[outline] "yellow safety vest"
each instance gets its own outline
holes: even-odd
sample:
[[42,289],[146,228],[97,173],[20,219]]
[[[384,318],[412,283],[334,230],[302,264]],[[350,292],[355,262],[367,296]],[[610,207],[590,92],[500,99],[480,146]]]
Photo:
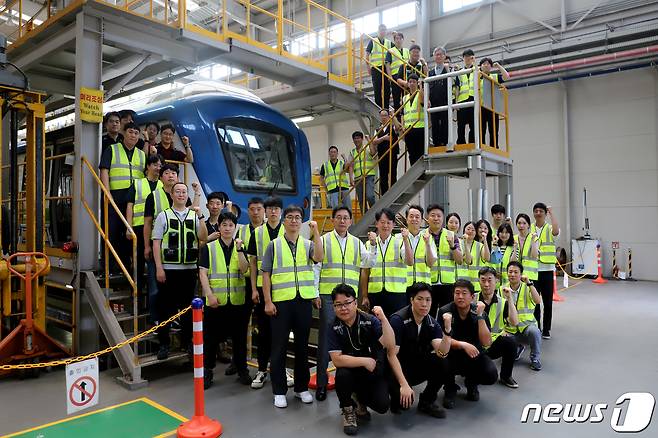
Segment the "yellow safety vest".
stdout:
[[[145,202],[148,195],[159,189],[163,189],[163,183],[158,180],[155,189],[151,191],[151,187],[147,178],[139,179],[135,184],[135,195],[133,207],[133,220],[132,226],[140,226],[144,225]],[[154,202],[155,200],[155,194],[154,196]],[[153,217],[157,217],[157,213],[156,215]]]
[[[470,252],[472,259],[471,265],[465,263],[461,265],[457,266],[457,275],[458,279],[468,280],[472,283],[476,291],[480,291],[479,277],[478,273],[483,265],[481,258],[481,254],[482,244],[479,242],[474,240],[470,248]],[[467,249],[465,238],[463,241],[464,254]]]
[[[530,257],[530,251],[532,244],[532,235],[528,233],[528,235],[524,241],[523,248],[519,249],[518,261],[522,264],[523,268],[523,273],[531,280],[538,280],[538,259]],[[519,235],[515,235],[514,240],[519,244]]]
[[[385,288],[387,292],[394,293],[405,293],[407,281],[407,266],[401,262],[401,240],[398,236],[391,236],[388,245],[384,250],[382,247],[382,240],[377,236],[377,258],[375,266],[370,269],[370,273],[368,285],[368,293],[381,293]],[[370,241],[365,245],[370,252]]]
[[245,304],[245,277],[239,272],[238,254],[236,246],[233,246],[229,264],[227,267],[223,249],[221,248],[220,238],[208,243],[209,262],[208,277],[210,288],[217,299],[221,307],[229,303],[235,305],[241,305]]
[[319,289],[320,294],[330,294],[335,286],[342,283],[346,284],[358,291],[361,261],[361,256],[360,252],[361,242],[358,238],[348,233],[344,252],[334,230],[323,235],[324,258],[322,264],[322,268],[320,272]]
[[[437,256],[437,260],[431,269],[431,284],[454,284],[456,273],[456,265],[451,253],[450,246],[448,242],[447,236],[450,231],[444,228],[442,229],[438,248],[436,248]],[[434,241],[432,236],[432,241]]]
[[154,209],[154,213],[153,217],[156,218],[159,213],[171,207],[171,203],[163,187],[158,187],[153,193]]
[[533,300],[528,286],[522,282],[520,287],[518,296],[515,303],[518,315],[519,322],[517,326],[513,326],[509,324],[509,321],[505,321],[505,330],[509,333],[515,333],[522,332],[529,326],[533,324],[537,326],[537,322],[534,316],[534,312],[535,304]]
[[[556,249],[552,232],[552,227],[547,223],[545,223],[538,233],[539,239],[539,262],[549,265],[553,265],[557,262],[556,253]],[[531,233],[535,233],[538,229],[534,222],[531,226]]]
[[170,207],[163,212],[166,217],[166,230],[163,236],[161,247],[161,259],[163,263],[170,264],[196,264],[198,260],[198,242],[196,224],[196,214],[193,210],[189,209],[183,222],[181,222],[177,214]]
[[416,128],[425,128],[424,115],[421,109],[420,93],[417,92],[413,95],[409,96],[409,95],[405,97],[404,110],[404,128],[406,129],[411,127]]
[[298,237],[296,247],[296,253],[294,258],[286,238],[283,236],[275,239],[270,243],[273,245],[273,263],[271,277],[272,288],[271,293],[273,302],[289,301],[295,298],[298,293],[302,299],[312,299],[316,297],[314,283],[313,262],[309,256],[311,241],[302,237]]
[[368,146],[364,146],[360,154],[356,147],[351,152],[352,157],[354,157],[353,161],[354,169],[353,168],[354,177],[358,178],[362,175],[364,167],[366,170],[366,176],[376,175],[376,168],[375,159],[371,154]]
[[491,265],[495,269],[496,269],[501,277],[501,282],[507,282],[508,280],[507,267],[510,261],[511,257],[513,253],[513,247],[508,245],[503,253],[503,256],[500,263]]
[[[490,328],[492,343],[504,332],[505,325],[504,316],[504,309],[506,301],[499,292],[498,289],[493,293],[498,302],[492,302],[489,308],[488,317]],[[479,301],[480,292],[475,293],[475,302]]]
[[[427,247],[423,238],[424,233],[430,232],[426,229],[421,231],[418,242],[414,251],[414,262],[412,266],[407,266],[407,287],[417,282],[424,282],[429,284],[431,281],[431,268],[426,263]],[[404,246],[402,248],[404,251]]]
[[[262,259],[264,255],[265,251],[267,247],[270,242],[269,231],[265,229],[267,223],[263,224],[254,230],[254,237],[256,240],[257,262],[258,271],[257,278],[257,287],[262,287]],[[284,229],[283,225],[281,225],[278,232],[277,237],[282,237],[284,234]]]
[[344,166],[344,161],[339,159],[336,164],[335,169],[329,160],[323,164],[324,170],[324,179],[327,190],[329,192],[337,188],[338,188],[340,182],[340,188],[345,189],[349,189],[349,179],[347,173],[343,172]]
[[[250,224],[244,224],[240,226],[237,236],[242,240],[243,244],[246,248],[249,243],[253,233],[250,227]],[[248,271],[244,274],[244,277],[249,278],[250,276],[250,270],[246,270]]]
[[[483,97],[484,79],[481,77],[480,80],[480,85],[479,90],[481,99]],[[492,78],[495,83],[498,84],[498,77],[499,77],[497,73],[494,73],[487,75]],[[486,75],[483,72],[481,76],[482,76]]]
[[396,75],[401,65],[405,64],[409,61],[410,57],[410,53],[408,48],[402,48],[402,51],[395,46],[393,46],[389,51],[391,54],[392,61],[390,67],[391,65],[391,71],[392,75]]
[[383,65],[385,61],[386,54],[393,44],[390,40],[384,39],[383,45],[378,38],[372,40],[373,47],[370,56],[370,65],[379,67]]
[[463,74],[458,76],[459,80],[459,88],[457,100],[458,103],[468,100],[468,98],[474,96],[474,79],[477,73],[475,71],[468,74]]
[[135,148],[131,160],[128,160],[127,154],[122,143],[117,143],[110,146],[112,155],[109,173],[109,182],[110,190],[114,190],[127,189],[137,180],[144,178],[144,170],[146,163],[146,156],[142,150]]

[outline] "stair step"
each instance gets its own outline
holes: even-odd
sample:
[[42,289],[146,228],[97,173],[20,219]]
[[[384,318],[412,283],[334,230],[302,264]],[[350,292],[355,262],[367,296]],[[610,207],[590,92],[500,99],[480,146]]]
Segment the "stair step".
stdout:
[[108,299],[110,301],[114,301],[126,299],[131,299],[132,297],[132,293],[128,292],[121,292],[113,291],[115,292],[109,294]]
[[170,362],[170,361],[179,360],[183,358],[188,358],[187,352],[179,351],[175,352],[170,352],[168,358],[163,360],[157,360],[157,353],[141,355],[139,357],[139,364],[142,368],[161,363]]
[[[119,313],[115,313],[116,320],[120,322],[133,319],[133,314],[128,312],[121,312]],[[148,314],[141,314],[136,317],[140,319],[148,317],[151,315],[147,313]]]

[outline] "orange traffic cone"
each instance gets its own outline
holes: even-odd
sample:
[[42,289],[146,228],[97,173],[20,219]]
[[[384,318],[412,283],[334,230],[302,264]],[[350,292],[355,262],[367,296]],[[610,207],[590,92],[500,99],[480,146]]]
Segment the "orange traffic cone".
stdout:
[[[555,270],[553,273],[553,293],[552,300],[555,302],[559,302],[564,301],[564,298],[559,295],[557,285],[557,275]],[[567,273],[563,274],[566,275],[566,274]]]
[[604,279],[602,275],[601,253],[600,248],[600,244],[598,244],[597,247],[597,256],[598,272],[598,276],[594,281],[593,279],[593,283],[600,284],[604,284],[608,281]]
[[[313,373],[310,378],[309,383],[309,388],[314,390],[317,389],[317,373]],[[328,375],[328,380],[327,389],[329,390],[333,390],[335,386],[335,379],[333,375],[329,374]]]

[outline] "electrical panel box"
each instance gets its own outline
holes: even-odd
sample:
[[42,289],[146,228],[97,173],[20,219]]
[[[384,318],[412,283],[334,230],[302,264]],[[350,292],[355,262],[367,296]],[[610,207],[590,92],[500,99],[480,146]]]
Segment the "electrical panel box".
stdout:
[[596,239],[573,239],[571,248],[572,260],[571,268],[574,275],[585,275],[598,276],[597,245],[600,245],[600,240]]

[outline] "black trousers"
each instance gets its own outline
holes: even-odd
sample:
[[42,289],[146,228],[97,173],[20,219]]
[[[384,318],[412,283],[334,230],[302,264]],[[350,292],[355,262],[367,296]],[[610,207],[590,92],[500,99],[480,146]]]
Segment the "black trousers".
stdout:
[[453,301],[453,284],[438,284],[436,285],[431,285],[431,291],[432,301],[430,311],[430,315],[435,318],[437,317],[437,313],[439,308]]
[[368,298],[370,302],[370,307],[380,306],[384,312],[384,314],[388,317],[402,308],[409,304],[406,293],[392,293],[385,291],[373,294],[368,294]]
[[[466,126],[470,127],[469,128],[469,132],[468,143],[475,143],[474,118],[474,112],[473,108],[460,108],[457,113],[458,127],[458,133],[457,144],[467,144],[465,134]],[[473,101],[473,97],[471,97],[463,102]]]
[[432,144],[435,146],[443,146],[447,145],[448,141],[448,134],[449,124],[447,112],[441,112],[437,113],[431,113],[430,115],[432,131]]
[[[554,285],[553,271],[539,271],[538,276],[538,280],[534,282],[536,288],[542,298],[542,304],[535,306],[534,315],[539,325],[538,325],[543,334],[547,334],[551,331],[552,318],[553,298],[552,300]],[[543,306],[543,318],[541,318],[541,309]]]
[[486,352],[486,354],[492,359],[502,358],[500,374],[501,379],[506,379],[511,377],[514,363],[516,357],[518,344],[516,340],[513,336],[509,336],[499,335]]
[[385,73],[385,68],[382,64],[382,66],[371,68],[371,75],[375,100],[376,104],[382,109],[388,109],[390,100],[390,82]]
[[473,388],[479,385],[493,385],[498,379],[498,373],[495,365],[490,357],[482,353],[475,358],[471,358],[462,350],[453,350],[448,354],[449,371],[445,382],[447,391],[456,387],[455,382],[455,375],[461,375],[465,377],[465,384],[467,388]]
[[337,368],[335,378],[335,384],[336,394],[339,400],[339,404],[341,408],[347,407],[355,405],[352,394],[356,393],[357,400],[368,407],[383,415],[388,409],[390,404],[388,383],[385,374],[381,373],[371,372],[362,367],[358,368]]
[[424,128],[412,128],[405,134],[405,143],[409,158],[410,165],[413,166],[414,163],[424,155]]
[[[158,312],[162,321],[166,320],[182,309],[190,305],[196,293],[197,275],[197,268],[192,269],[172,270],[165,269],[166,281],[163,283],[158,282],[158,296],[157,303],[159,308]],[[190,310],[181,316],[180,320],[181,346],[185,347],[191,342],[192,328],[192,311]],[[170,324],[168,324],[158,330],[158,339],[161,346],[170,346]]]
[[215,368],[218,345],[222,340],[222,333],[231,338],[232,342],[233,363],[240,374],[247,371],[247,336],[250,312],[251,312],[251,298],[246,298],[246,302],[242,305],[237,305],[229,304],[215,308],[206,306],[204,309],[204,367],[211,369]]
[[[123,222],[112,206],[108,204],[108,238],[110,243],[115,250],[125,268],[130,272],[132,252],[131,241],[126,238],[126,228]],[[109,261],[110,271],[114,273],[119,273],[120,269],[117,264],[113,255],[109,251]],[[127,203],[118,203],[117,206],[124,216],[127,208]]]
[[[391,90],[393,101],[394,112],[398,110],[402,106],[402,102],[403,90],[397,83],[398,76],[396,75],[391,76],[395,82],[391,82]],[[401,114],[399,114],[397,119],[401,119]]]
[[277,309],[277,315],[271,318],[272,334],[271,375],[273,395],[285,395],[287,392],[286,365],[287,349],[290,331],[294,336],[294,392],[300,392],[307,391],[310,377],[308,361],[308,342],[312,318],[312,301],[297,297],[292,300],[274,303]]
[[[144,248],[144,244],[143,225],[141,226],[134,226],[132,230],[136,233],[137,247],[136,261],[137,277],[137,288],[140,293],[144,290],[145,276],[145,265]],[[132,242],[130,241],[128,242],[130,250],[132,251]]]
[[[258,334],[256,339],[258,347],[257,351],[258,371],[267,372],[268,366],[270,360],[272,347],[272,337],[271,318],[264,312],[264,298],[262,288],[257,288],[260,300],[259,303],[254,305],[254,312],[256,317],[256,321],[258,329]],[[252,297],[250,293],[248,297]]]
[[[495,125],[494,113],[486,108],[482,108],[481,111],[482,133],[482,137],[481,142],[489,146],[494,147],[494,134],[496,138],[496,146],[497,144],[497,131]],[[488,132],[488,142],[484,142],[487,137]]]
[[[394,147],[390,154],[388,150],[389,146],[389,142],[385,142],[378,146],[378,155],[382,158],[379,162],[380,194],[380,198],[387,191],[389,187],[397,181],[397,171],[399,150],[399,146]],[[390,176],[389,173],[389,165],[390,167]],[[389,175],[390,177],[390,185],[389,182]]]
[[[414,360],[409,360],[401,361],[402,370],[405,377],[410,386],[414,386],[426,381],[428,382],[424,390],[420,395],[420,402],[432,404],[437,398],[437,394],[444,382],[448,369],[448,364],[447,359],[439,358],[433,351],[431,354],[425,355]],[[400,406],[400,387],[399,383],[392,372],[389,375],[389,387],[391,410],[397,410]]]

